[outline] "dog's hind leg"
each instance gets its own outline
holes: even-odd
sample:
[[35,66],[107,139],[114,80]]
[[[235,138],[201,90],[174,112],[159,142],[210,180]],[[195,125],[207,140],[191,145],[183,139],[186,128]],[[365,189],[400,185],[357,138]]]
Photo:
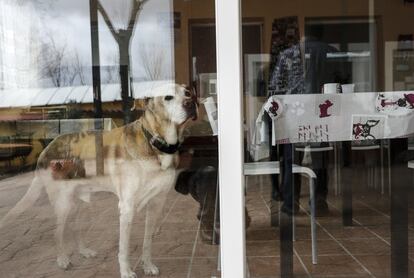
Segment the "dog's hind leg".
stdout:
[[56,242],[57,246],[57,263],[59,267],[63,269],[67,269],[70,265],[70,260],[66,251],[64,243],[64,231],[66,222],[70,212],[73,206],[73,190],[71,191],[66,190],[62,190],[57,197],[53,202],[57,219],[57,225],[55,233]]
[[137,276],[131,269],[130,265],[129,256],[129,247],[131,227],[134,214],[134,202],[132,198],[124,200],[120,200],[119,204],[120,216],[120,227],[119,248],[119,252],[118,256],[119,264],[120,268],[121,278],[136,278]]
[[85,258],[89,258],[97,256],[97,252],[87,247],[86,247],[83,236],[86,232],[86,229],[91,225],[87,225],[90,223],[90,212],[91,208],[90,201],[90,193],[89,196],[80,196],[76,208],[77,212],[76,221],[76,234],[78,246],[79,253]]
[[36,201],[39,197],[42,191],[43,185],[39,178],[35,177],[32,182],[29,188],[25,194],[19,202],[6,214],[0,222],[0,229],[8,224],[12,220],[16,218],[22,213],[30,207],[33,206]]

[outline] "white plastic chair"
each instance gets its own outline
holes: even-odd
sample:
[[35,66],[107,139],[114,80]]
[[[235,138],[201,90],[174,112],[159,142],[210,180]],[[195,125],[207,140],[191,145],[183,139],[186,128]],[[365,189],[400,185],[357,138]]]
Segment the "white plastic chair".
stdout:
[[335,192],[335,196],[339,196],[338,195],[340,191],[339,185],[340,185],[339,181],[340,177],[339,176],[339,172],[338,167],[339,169],[338,156],[337,147],[335,143],[332,145],[324,147],[305,147],[307,146],[299,147],[295,147],[295,151],[307,153],[308,152],[320,152],[333,151],[334,153],[334,166],[335,184],[334,188]]
[[[379,150],[380,152],[380,161],[381,181],[381,194],[384,194],[385,190],[384,179],[384,159],[383,150],[384,146],[382,142],[382,140],[380,144],[364,145],[359,145],[361,146],[356,145],[352,145],[351,148],[352,151],[358,151],[375,150]],[[368,172],[368,176],[372,181],[374,184],[375,189],[376,187],[375,178],[375,167]],[[389,148],[388,151],[388,171],[389,189],[390,187],[391,182],[390,180],[391,176],[389,164]]]
[[[316,176],[312,169],[294,164],[292,166],[292,174],[301,174],[307,176],[309,180],[310,197],[311,207],[310,209],[311,213],[311,228],[312,250],[312,263],[317,265],[317,251],[316,228],[315,209],[314,186],[314,180]],[[244,163],[244,174],[247,181],[247,176],[259,175],[263,175],[280,174],[280,165],[278,161],[269,161],[267,162],[258,162]],[[293,238],[295,238],[295,226],[294,215],[293,218]]]

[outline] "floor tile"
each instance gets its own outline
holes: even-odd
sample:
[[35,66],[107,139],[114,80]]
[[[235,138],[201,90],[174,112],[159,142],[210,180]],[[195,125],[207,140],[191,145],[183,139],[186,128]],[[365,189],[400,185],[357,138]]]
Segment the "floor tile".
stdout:
[[390,257],[389,255],[381,255],[377,254],[379,255],[366,255],[362,256],[358,255],[356,257],[361,263],[371,271],[371,273],[377,277],[390,277],[391,274]]
[[350,252],[355,255],[381,255],[390,254],[391,249],[389,245],[388,245],[380,239],[374,239],[343,239],[339,241],[350,251],[348,252]]
[[217,257],[213,257],[215,258],[194,258],[192,261],[191,269],[190,269],[188,277],[201,278],[221,277],[221,273],[218,269],[218,265]]
[[329,226],[325,226],[326,230],[334,237],[337,239],[341,239],[358,238],[363,239],[376,238],[375,234],[372,233],[368,230],[363,227],[359,226],[357,226],[345,227],[341,225],[335,227]]
[[251,241],[246,243],[246,252],[247,256],[254,256],[258,257],[263,256],[263,257],[270,256],[279,256],[280,250],[280,241],[272,240],[274,241],[271,240],[267,241]]
[[[317,241],[317,246],[318,254],[321,255],[346,255],[345,251],[343,249],[338,243],[333,240],[321,240]],[[294,246],[297,251],[300,255],[311,255],[312,253],[312,243],[313,242],[309,241],[298,240],[294,242]]]
[[[247,259],[248,265],[248,269],[250,273],[250,277],[259,278],[267,278],[280,277],[280,257],[248,257]],[[295,256],[294,263],[294,271],[295,277],[307,277],[306,271]]]
[[313,265],[312,262],[311,256],[301,256],[302,259],[308,270],[312,276],[317,276],[326,277],[330,276],[339,275],[343,277],[350,277],[354,275],[366,275],[368,274],[364,268],[359,265],[351,256],[345,255],[340,255],[336,256],[330,255],[325,256],[318,256],[318,265]]

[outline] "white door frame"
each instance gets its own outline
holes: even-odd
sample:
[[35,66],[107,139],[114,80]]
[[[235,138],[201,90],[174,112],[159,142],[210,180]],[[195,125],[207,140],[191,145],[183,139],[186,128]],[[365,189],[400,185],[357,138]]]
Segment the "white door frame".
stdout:
[[244,188],[243,165],[244,161],[243,126],[242,118],[243,114],[242,83],[241,25],[241,5],[239,0],[216,0],[216,31],[217,65],[218,114],[219,160],[220,208],[221,263],[222,277],[229,278],[241,278],[246,277],[245,265],[245,229]]

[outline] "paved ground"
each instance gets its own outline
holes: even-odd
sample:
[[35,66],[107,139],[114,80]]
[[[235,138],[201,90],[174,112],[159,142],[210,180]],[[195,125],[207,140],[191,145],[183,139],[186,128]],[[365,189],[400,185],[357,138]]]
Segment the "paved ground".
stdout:
[[[311,264],[310,222],[306,212],[308,200],[305,186],[302,200],[303,210],[297,218],[297,239],[294,244],[295,258],[295,274],[300,277],[389,277],[390,271],[389,200],[387,195],[378,194],[378,189],[361,186],[361,190],[354,197],[354,227],[343,228],[340,215],[341,198],[330,194],[329,199],[331,214],[327,217],[318,217],[318,230],[319,264],[315,266]],[[73,231],[69,229],[66,235],[68,247],[72,252],[71,258],[73,265],[69,270],[63,271],[58,268],[55,261],[54,225],[54,215],[44,193],[33,207],[0,233],[0,277],[86,277],[119,277],[119,270],[117,261],[118,215],[116,197],[106,193],[100,193],[93,197],[92,217],[89,221],[90,227],[85,232],[88,246],[98,252],[97,258],[83,259],[75,250]],[[171,192],[166,203],[160,230],[154,237],[154,260],[160,269],[160,277],[220,277],[217,268],[217,246],[205,243],[201,239],[199,222],[196,217],[199,205],[190,197]],[[246,233],[248,262],[251,277],[279,277],[279,246],[278,229],[270,227],[269,193],[270,189],[268,178],[250,178],[246,200],[246,205],[252,221]],[[0,217],[4,215],[19,199],[25,192],[34,174],[30,172],[5,179],[0,182]],[[134,218],[133,233],[131,243],[132,263],[136,264],[139,258],[143,234],[143,217],[139,215]],[[414,228],[410,227],[411,240],[409,245],[414,245]],[[141,278],[145,275],[137,265],[135,270]],[[69,226],[73,227],[76,219],[74,215],[69,221]],[[414,211],[410,207],[410,219],[414,220]],[[409,261],[414,265],[414,251]]]
[[[118,233],[118,219],[117,200],[115,196],[109,193],[98,193],[93,199],[92,216],[89,229],[85,231],[87,245],[98,252],[97,258],[84,259],[74,250],[75,244],[74,232],[69,229],[66,235],[68,247],[72,251],[71,260],[73,265],[68,271],[58,270],[55,259],[55,245],[54,240],[55,220],[45,192],[32,209],[26,212],[8,227],[0,232],[0,277],[119,277],[119,271],[117,259]],[[199,222],[196,217],[198,210],[198,204],[191,198],[171,191],[163,213],[161,228],[154,238],[153,257],[161,272],[161,277],[210,277],[215,274],[218,247],[201,242],[199,228]],[[33,173],[26,173],[0,181],[0,216],[4,215],[20,198],[25,192],[32,178]],[[136,264],[140,255],[143,235],[143,219],[142,215],[137,215],[134,220],[131,244],[131,251],[132,265]],[[69,228],[74,226],[76,217],[72,216],[68,224]],[[140,266],[136,266],[136,271],[139,275],[143,276]]]

